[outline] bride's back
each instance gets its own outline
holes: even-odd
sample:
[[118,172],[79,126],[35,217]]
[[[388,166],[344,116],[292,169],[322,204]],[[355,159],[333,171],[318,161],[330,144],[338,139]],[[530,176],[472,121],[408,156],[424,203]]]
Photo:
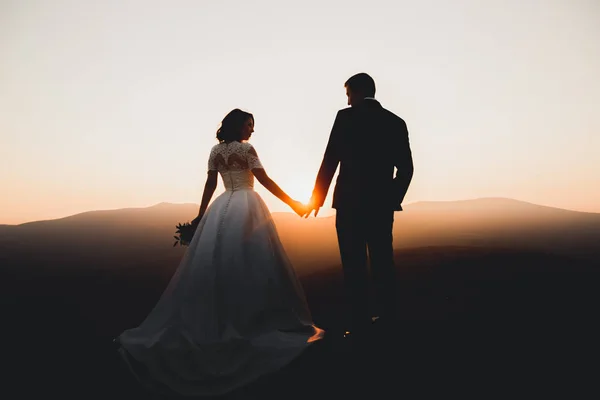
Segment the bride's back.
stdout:
[[211,149],[208,165],[208,170],[218,171],[223,181],[226,191],[243,190],[252,190],[254,187],[254,176],[251,170],[255,168],[263,168],[252,145],[246,142],[231,141],[233,142],[223,142],[216,145]]

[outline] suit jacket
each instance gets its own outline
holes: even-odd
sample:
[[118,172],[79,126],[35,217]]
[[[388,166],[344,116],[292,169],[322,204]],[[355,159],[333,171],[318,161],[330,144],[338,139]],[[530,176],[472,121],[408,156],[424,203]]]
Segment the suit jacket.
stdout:
[[332,208],[345,209],[373,209],[402,211],[401,205],[413,176],[413,163],[406,124],[404,120],[381,106],[375,99],[366,99],[359,104],[338,111],[317,177],[312,199],[316,206],[322,206],[339,163],[340,169],[334,191]]

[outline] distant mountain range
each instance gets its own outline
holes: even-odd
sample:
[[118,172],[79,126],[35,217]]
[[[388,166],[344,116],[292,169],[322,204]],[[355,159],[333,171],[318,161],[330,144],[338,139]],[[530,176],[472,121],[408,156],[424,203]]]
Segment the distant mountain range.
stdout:
[[[144,263],[165,263],[171,266],[179,261],[185,248],[173,248],[175,224],[191,220],[197,212],[198,204],[179,204],[161,203],[151,207],[87,212],[59,219],[31,222],[19,225],[0,225],[0,267],[5,268],[28,268],[50,272],[57,269],[84,268],[144,268]],[[394,228],[394,246],[398,249],[441,246],[467,246],[492,247],[529,250],[578,258],[600,260],[600,213],[585,213],[543,206],[505,198],[484,198],[471,200],[439,202],[419,202],[407,205],[404,211],[396,213]],[[273,213],[273,217],[290,258],[301,273],[339,263],[334,217],[302,219],[292,213]]]

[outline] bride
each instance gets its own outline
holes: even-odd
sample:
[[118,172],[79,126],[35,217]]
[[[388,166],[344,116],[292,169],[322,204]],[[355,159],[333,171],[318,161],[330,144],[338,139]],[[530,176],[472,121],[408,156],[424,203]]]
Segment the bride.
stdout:
[[[301,354],[311,343],[322,338],[325,332],[314,325],[301,285],[281,243],[267,206],[253,188],[255,178],[267,189],[301,216],[307,212],[306,206],[288,196],[266,173],[253,146],[247,142],[254,130],[253,115],[235,108],[225,116],[217,133],[218,143],[211,150],[208,163],[208,174],[198,216],[193,222],[197,227],[193,238],[176,272],[156,305],[139,327],[126,330],[116,340],[120,353],[138,379],[154,388],[182,395],[215,395],[224,394],[281,368]],[[208,207],[217,185],[217,173],[221,176],[226,190]]]

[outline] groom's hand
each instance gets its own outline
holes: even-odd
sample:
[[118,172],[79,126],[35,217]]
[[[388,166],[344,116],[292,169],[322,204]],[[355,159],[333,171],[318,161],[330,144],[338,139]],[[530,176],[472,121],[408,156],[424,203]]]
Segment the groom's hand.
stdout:
[[309,205],[308,205],[306,214],[303,216],[306,218],[308,218],[313,210],[314,210],[314,215],[316,218],[319,212],[320,208],[321,207],[313,205],[312,201]]
[[318,214],[320,208],[315,200],[314,193],[307,205],[307,209],[305,215],[304,213],[304,218],[308,218],[314,209],[314,216],[316,217]]

